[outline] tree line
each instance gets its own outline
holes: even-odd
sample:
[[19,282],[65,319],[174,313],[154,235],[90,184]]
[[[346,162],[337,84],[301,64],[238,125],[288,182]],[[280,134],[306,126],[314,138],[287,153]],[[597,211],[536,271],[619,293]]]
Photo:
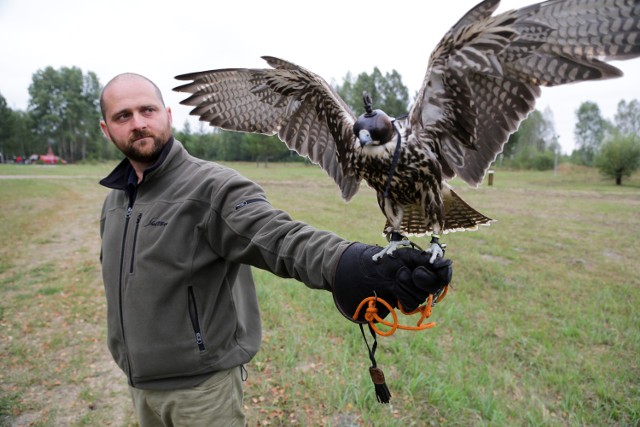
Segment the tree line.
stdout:
[[559,146],[553,122],[553,112],[549,109],[544,111],[534,110],[521,124],[517,132],[511,135],[502,153],[498,158],[498,163],[512,168],[545,170],[552,169],[559,161],[591,167],[596,167],[605,175],[615,180],[616,184],[621,185],[623,177],[628,177],[640,168],[640,102],[635,99],[630,101],[620,100],[613,121],[605,119],[596,103],[588,101],[581,104],[576,112],[576,123],[574,129],[576,147],[569,156],[558,156]]
[[[0,159],[4,160],[46,152],[50,146],[57,155],[69,162],[110,160],[119,158],[121,154],[110,144],[105,144],[97,124],[100,118],[99,97],[102,85],[94,72],[83,73],[79,67],[63,67],[56,69],[49,66],[33,74],[27,111],[11,110],[0,92]],[[628,102],[621,99],[613,123],[602,117],[598,105],[592,102],[584,102],[576,113],[575,135],[577,146],[570,156],[565,156],[559,160],[589,166],[596,166],[619,183],[640,167],[640,104],[636,99]],[[223,131],[211,128],[203,123],[194,130],[187,120],[181,130],[174,129],[174,133],[192,154],[202,158],[221,161],[305,161],[275,137]],[[558,161],[559,146],[551,109],[543,111],[534,110],[511,137],[503,152],[497,160],[496,166],[544,170],[553,168]],[[371,73],[347,74],[341,83],[333,83],[334,88],[358,116],[363,111],[362,91],[371,93],[375,106],[396,117],[406,114],[411,101],[409,92],[397,70],[383,74],[376,66]]]
[[100,116],[99,97],[102,86],[94,72],[83,73],[78,67],[63,67],[57,70],[51,67],[47,67],[34,73],[28,90],[30,98],[27,111],[15,111],[9,108],[4,97],[0,93],[0,151],[5,159],[21,157],[25,158],[33,154],[44,154],[50,146],[58,156],[70,162],[92,159],[101,160],[115,157],[115,150],[103,143],[98,124]]

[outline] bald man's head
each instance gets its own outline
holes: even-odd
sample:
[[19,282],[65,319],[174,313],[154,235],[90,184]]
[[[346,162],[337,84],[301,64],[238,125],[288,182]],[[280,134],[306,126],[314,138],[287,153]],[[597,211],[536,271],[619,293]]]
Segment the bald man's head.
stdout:
[[116,76],[109,81],[104,87],[100,95],[100,107],[102,116],[105,121],[106,119],[106,115],[105,94],[111,86],[120,82],[124,80],[129,80],[133,82],[138,81],[142,84],[147,84],[151,86],[154,90],[161,104],[165,106],[161,91],[156,84],[149,79],[141,75],[134,73],[123,73]]
[[131,73],[125,73],[117,76],[107,83],[100,96],[100,105],[103,118],[100,123],[101,128],[105,136],[113,142],[129,159],[137,172],[141,174],[144,168],[152,164],[158,159],[163,148],[171,137],[172,133],[172,117],[170,108],[165,106],[160,90],[155,84],[148,79],[140,75]]

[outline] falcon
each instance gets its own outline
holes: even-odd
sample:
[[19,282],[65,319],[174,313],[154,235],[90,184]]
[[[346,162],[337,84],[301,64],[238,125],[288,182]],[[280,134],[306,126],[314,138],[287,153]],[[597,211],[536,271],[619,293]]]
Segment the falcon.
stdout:
[[375,257],[393,252],[397,246],[410,244],[409,237],[431,235],[431,263],[442,254],[440,235],[453,231],[477,229],[478,225],[488,225],[492,220],[471,207],[457,195],[447,181],[457,176],[471,186],[479,186],[491,164],[502,151],[510,136],[534,108],[542,86],[555,86],[570,83],[619,77],[623,73],[606,61],[631,59],[640,55],[640,0],[551,0],[494,15],[500,0],[485,0],[466,13],[443,37],[432,52],[421,88],[406,117],[393,118],[374,108],[370,96],[363,94],[365,113],[358,117],[322,77],[291,62],[269,56],[263,57],[271,69],[228,68],[179,75],[175,79],[191,81],[173,90],[192,94],[180,104],[194,107],[190,113],[215,126],[226,130],[276,135],[291,149],[319,165],[338,184],[343,199],[348,202],[356,193],[362,180],[376,191],[378,204],[386,219],[384,232],[390,244]]

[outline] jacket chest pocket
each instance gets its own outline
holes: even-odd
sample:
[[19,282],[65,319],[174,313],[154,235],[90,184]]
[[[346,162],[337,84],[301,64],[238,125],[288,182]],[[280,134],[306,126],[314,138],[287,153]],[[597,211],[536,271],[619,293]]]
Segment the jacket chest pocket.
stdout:
[[138,242],[138,237],[140,229],[140,225],[142,218],[142,213],[138,213],[135,218],[134,226],[132,232],[133,232],[130,255],[129,266],[129,273],[132,274],[134,273],[135,260],[136,254],[136,249]]

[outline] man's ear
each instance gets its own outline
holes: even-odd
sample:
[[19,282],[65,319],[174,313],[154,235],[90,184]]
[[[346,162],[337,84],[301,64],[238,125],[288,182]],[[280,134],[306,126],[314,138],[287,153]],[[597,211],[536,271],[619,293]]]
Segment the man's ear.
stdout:
[[103,134],[108,140],[111,140],[109,131],[108,130],[106,123],[102,118],[100,121],[100,127]]

